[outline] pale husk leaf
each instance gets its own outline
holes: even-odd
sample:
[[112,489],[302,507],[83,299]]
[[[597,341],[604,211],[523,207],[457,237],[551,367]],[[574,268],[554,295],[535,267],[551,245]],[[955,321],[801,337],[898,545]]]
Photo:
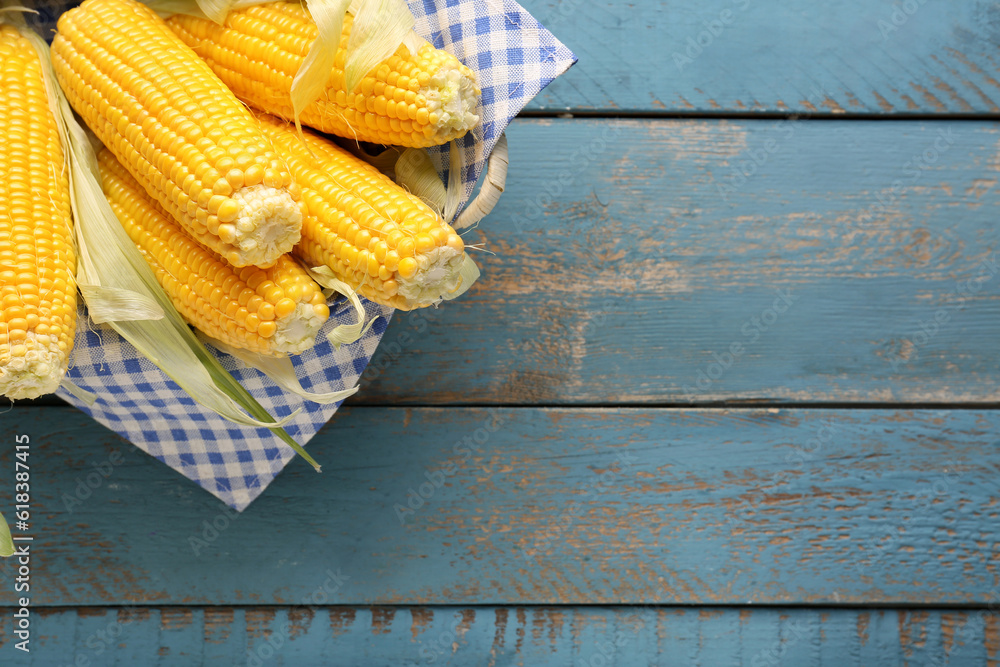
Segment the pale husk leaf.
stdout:
[[60,387],[68,392],[79,400],[83,402],[89,407],[93,406],[98,398],[96,394],[80,387],[68,379],[64,377],[60,384]]
[[291,89],[291,99],[296,127],[301,134],[300,115],[307,106],[319,98],[324,91],[335,62],[343,29],[344,18],[351,0],[306,0],[307,8],[317,27],[318,33],[317,39],[313,43],[294,78]]
[[353,92],[365,75],[383,61],[392,56],[412,31],[415,24],[415,20],[404,0],[366,0],[357,4],[356,10],[352,11],[353,21],[348,41],[344,72],[346,92]]
[[164,313],[161,307],[153,300],[135,291],[107,286],[88,284],[79,284],[80,290],[88,306],[88,313],[92,321],[96,323],[104,323],[114,321],[147,320],[156,320],[164,318]]
[[480,269],[466,252],[463,257],[463,262],[460,268],[461,281],[459,286],[454,292],[441,296],[445,300],[452,300],[462,295],[477,281],[480,276]]
[[206,17],[219,24],[223,23],[232,5],[232,0],[196,0],[199,7]]
[[403,39],[403,45],[406,46],[410,53],[416,55],[425,44],[429,43],[414,31],[410,31]]
[[395,181],[426,203],[441,216],[446,206],[448,193],[426,150],[422,148],[407,148],[400,156],[394,165]]
[[363,337],[375,322],[376,317],[365,323],[366,312],[355,290],[337,278],[329,267],[325,266],[305,268],[312,278],[323,287],[333,290],[348,298],[358,316],[358,322],[354,324],[346,324],[335,327],[328,335],[328,339],[336,351],[343,344],[351,344]]
[[357,385],[351,388],[339,391],[322,393],[309,392],[302,387],[290,358],[268,356],[233,347],[221,341],[206,336],[207,341],[222,352],[233,356],[249,367],[258,370],[284,389],[309,401],[321,404],[329,404],[341,401],[356,393],[360,389]]
[[450,223],[456,214],[461,201],[463,192],[462,177],[463,162],[462,157],[462,151],[453,139],[449,145],[449,177],[448,181],[446,203],[444,209],[443,217],[445,221]]

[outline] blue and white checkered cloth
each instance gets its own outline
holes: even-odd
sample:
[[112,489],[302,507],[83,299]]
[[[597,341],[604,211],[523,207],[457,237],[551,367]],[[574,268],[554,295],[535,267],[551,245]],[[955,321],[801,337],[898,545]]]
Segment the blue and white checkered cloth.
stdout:
[[[482,93],[482,123],[456,142],[463,153],[465,171],[462,175],[464,189],[463,206],[470,196],[491,152],[503,131],[520,110],[548,84],[567,70],[576,60],[574,54],[516,2],[509,0],[409,0],[409,5],[416,19],[415,31],[438,48],[448,50],[476,72]],[[429,148],[431,157],[443,177],[447,177],[448,146]]]
[[[194,402],[175,384],[107,326],[90,324],[82,310],[68,379],[100,397],[91,408],[62,389],[59,396],[195,482],[238,511],[245,510],[294,456],[294,452],[269,431],[234,425]],[[416,19],[416,32],[436,46],[450,51],[476,72],[482,91],[481,126],[457,142],[464,152],[463,202],[469,198],[492,150],[504,129],[529,100],[576,61],[573,54],[513,0],[408,0]],[[333,310],[315,348],[292,360],[304,388],[314,392],[331,392],[354,386],[374,353],[393,311],[363,300],[369,316],[380,318],[362,339],[335,352],[326,341],[326,333],[335,325],[355,322],[354,311],[343,299]],[[218,354],[221,362],[272,415],[281,418],[302,407],[302,412],[285,429],[302,446],[335,414],[338,405],[318,405],[283,391],[263,375],[227,355]],[[432,149],[432,156],[443,175],[447,168],[447,149]],[[41,19],[50,23],[57,13],[43,13]],[[53,7],[51,1],[36,3]]]

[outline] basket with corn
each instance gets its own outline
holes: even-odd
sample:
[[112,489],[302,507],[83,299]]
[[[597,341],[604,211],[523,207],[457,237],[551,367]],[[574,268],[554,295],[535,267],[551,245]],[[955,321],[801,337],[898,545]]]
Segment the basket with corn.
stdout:
[[[574,62],[572,54],[540,27],[506,34],[505,49],[535,48],[542,66],[518,97],[495,98],[515,71],[493,66],[495,43],[441,39],[492,17],[529,16],[513,2],[468,0],[435,8],[396,0],[314,0],[310,2],[85,0],[80,6],[49,14],[57,23],[50,47],[28,26],[35,17],[12,5],[0,11],[0,210],[0,393],[14,399],[57,393],[239,509],[250,503],[296,451],[319,469],[302,446],[352,392],[393,311],[432,307],[462,295],[480,275],[459,232],[487,214],[501,192],[507,162],[503,128],[530,97]],[[489,171],[478,196],[457,216],[487,164]],[[387,149],[375,160],[364,150],[373,144]],[[417,34],[438,37],[438,48]]]

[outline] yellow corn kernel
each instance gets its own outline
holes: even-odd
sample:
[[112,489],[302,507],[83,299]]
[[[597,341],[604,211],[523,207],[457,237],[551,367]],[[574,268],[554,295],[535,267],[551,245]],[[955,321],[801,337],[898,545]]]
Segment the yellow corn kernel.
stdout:
[[[391,145],[422,147],[443,144],[466,133],[479,122],[477,110],[479,92],[474,73],[452,55],[425,42],[415,55],[402,45],[396,53],[366,75],[354,91],[343,90],[345,53],[353,19],[347,14],[335,64],[321,97],[303,110],[300,122],[323,131],[358,140]],[[249,104],[288,120],[293,116],[290,93],[293,80],[318,32],[304,5],[298,2],[274,2],[229,12],[224,25],[178,13],[166,21],[179,37],[196,51],[234,92]]]
[[55,391],[64,377],[74,340],[76,316],[75,252],[73,244],[68,175],[55,120],[50,108],[39,58],[31,43],[12,25],[0,22],[0,304],[0,393],[12,399],[35,398]]
[[[267,266],[292,248],[299,238],[301,215],[286,167],[265,142],[252,115],[201,59],[182,43],[153,11],[133,0],[86,0],[82,5],[61,15],[51,51],[56,74],[72,106],[147,192],[197,240],[239,266]],[[245,179],[238,189],[228,177],[233,165],[265,165],[268,171],[262,180]],[[219,222],[235,223],[234,234],[223,239],[219,234]]]
[[259,119],[261,127],[285,161],[302,190],[304,213],[302,239],[293,252],[311,266],[328,266],[338,278],[372,301],[405,310],[428,306],[437,302],[460,287],[465,245],[453,229],[432,209],[371,166],[318,135],[306,131],[304,144],[291,124],[263,114]]
[[141,187],[108,150],[103,149],[98,158],[103,189],[116,215],[153,270],[157,279],[186,321],[205,333],[234,347],[271,356],[299,354],[312,347],[319,329],[330,315],[320,288],[291,257],[282,254],[271,268],[246,267],[239,269],[232,267],[219,255],[203,247],[185,233]]

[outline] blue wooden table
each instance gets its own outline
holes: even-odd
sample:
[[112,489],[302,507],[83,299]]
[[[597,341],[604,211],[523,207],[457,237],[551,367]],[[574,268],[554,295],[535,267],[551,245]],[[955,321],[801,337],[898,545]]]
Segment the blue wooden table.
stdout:
[[4,665],[705,665],[1000,665],[1000,229],[1000,73],[1000,5],[990,1],[638,0],[633,3],[529,0],[524,5],[581,56],[579,64],[537,98],[509,130],[512,171],[498,209],[468,238],[484,245],[482,280],[458,302],[394,318],[358,395],[309,446],[325,472],[294,462],[246,512],[236,515],[186,479],[55,400],[16,407],[0,416],[0,505],[11,508],[15,435],[31,436],[36,532],[32,565],[32,653],[15,650],[15,564],[4,562],[0,600],[0,662]]

